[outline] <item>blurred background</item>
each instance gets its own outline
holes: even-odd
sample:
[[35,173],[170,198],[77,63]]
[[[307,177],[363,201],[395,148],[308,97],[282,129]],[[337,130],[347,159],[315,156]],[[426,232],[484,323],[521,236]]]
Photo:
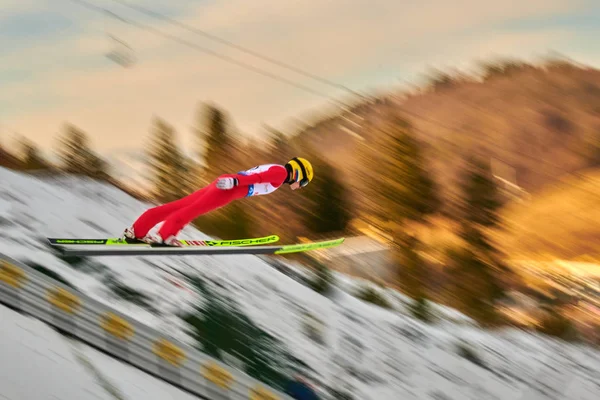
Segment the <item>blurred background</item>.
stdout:
[[[357,399],[410,398],[516,398],[541,385],[532,360],[563,370],[581,366],[554,389],[564,398],[587,398],[600,392],[600,92],[597,46],[599,5],[592,1],[477,2],[429,0],[424,3],[343,1],[290,3],[262,0],[257,2],[176,0],[172,2],[103,0],[0,0],[4,12],[0,18],[0,164],[2,168],[1,252],[67,280],[89,282],[89,274],[69,260],[45,261],[52,250],[29,243],[27,237],[115,237],[147,207],[184,197],[218,177],[267,163],[283,164],[296,155],[312,162],[316,179],[302,191],[282,189],[270,195],[237,202],[195,220],[184,235],[233,239],[279,234],[282,244],[346,237],[344,245],[332,249],[259,259],[271,267],[260,276],[235,277],[238,268],[248,271],[247,263],[232,258],[187,261],[193,280],[180,277],[190,292],[167,285],[172,296],[193,293],[211,304],[182,317],[178,304],[167,310],[154,287],[144,287],[134,276],[156,270],[151,257],[132,265],[132,277],[119,277],[118,262],[83,261],[96,279],[78,289],[140,319],[136,306],[149,314],[145,322],[177,318],[193,330],[185,334],[202,351],[295,398],[348,398]],[[408,323],[435,344],[445,342],[443,331],[459,339],[458,358],[471,360],[457,376],[497,376],[502,383],[447,382],[430,371],[455,370],[457,365],[430,351],[420,365],[413,355],[424,351],[402,327]],[[279,357],[252,340],[265,332],[284,343],[299,361],[295,368],[280,368]],[[372,329],[344,328],[354,313],[371,319]],[[257,303],[263,286],[275,290],[278,301]],[[535,369],[520,382],[508,369]],[[518,331],[522,348],[500,335]],[[409,373],[404,365],[413,361],[421,368]],[[565,358],[548,360],[558,347]],[[263,353],[260,369],[250,360]],[[161,256],[159,265],[172,265],[173,261]],[[26,392],[4,393],[13,400]],[[552,398],[540,389],[535,398]],[[235,298],[239,308],[220,298]],[[531,352],[521,359],[513,355],[521,351]],[[255,334],[242,334],[256,324]],[[237,354],[236,362],[222,352]]]

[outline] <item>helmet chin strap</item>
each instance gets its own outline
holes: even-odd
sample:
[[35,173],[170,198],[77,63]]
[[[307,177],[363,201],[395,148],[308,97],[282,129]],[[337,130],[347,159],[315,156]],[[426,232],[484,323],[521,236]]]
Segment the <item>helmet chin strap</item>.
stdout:
[[293,170],[290,164],[286,162],[285,167],[288,173],[288,176],[284,183],[292,184],[296,181],[293,180]]

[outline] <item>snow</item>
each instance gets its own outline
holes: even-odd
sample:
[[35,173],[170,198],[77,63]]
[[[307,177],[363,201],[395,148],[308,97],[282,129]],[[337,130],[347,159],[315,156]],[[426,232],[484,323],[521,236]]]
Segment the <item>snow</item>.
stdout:
[[0,400],[42,399],[113,400],[117,399],[174,400],[190,400],[198,398],[155,378],[135,368],[114,359],[90,347],[66,338],[47,325],[35,319],[26,317],[0,304],[0,319],[2,323],[0,330]]
[[[410,317],[408,309],[409,298],[398,292],[338,273],[334,274],[336,286],[326,297],[272,267],[261,257],[247,255],[166,257],[97,257],[84,266],[71,265],[57,257],[45,243],[45,237],[97,237],[116,236],[149,206],[108,185],[74,177],[38,178],[0,168],[0,252],[22,261],[38,264],[58,273],[81,291],[140,321],[190,344],[195,343],[180,316],[181,312],[204,304],[203,294],[190,286],[182,288],[173,284],[184,281],[164,271],[177,270],[211,283],[211,291],[228,295],[237,302],[251,321],[283,342],[287,349],[313,369],[306,373],[312,378],[315,388],[323,393],[326,386],[351,393],[355,399],[553,399],[596,399],[600,390],[600,353],[597,349],[563,342],[514,329],[490,332],[480,329],[471,319],[448,307],[432,305],[439,322],[428,325]],[[155,393],[144,385],[126,386],[137,372],[87,348],[84,352],[128,398],[149,398]],[[158,313],[111,295],[107,287],[107,277],[148,296]],[[366,285],[378,291],[393,307],[389,310],[359,300],[354,295]],[[210,237],[187,226],[180,236],[189,239],[206,239]],[[322,334],[321,342],[307,335],[307,319],[311,320]],[[306,278],[314,276],[299,265],[291,262],[287,267],[297,275]],[[45,352],[54,352],[66,346],[64,342],[47,339]],[[458,348],[462,342],[477,358],[467,359]],[[2,318],[2,332],[14,325],[18,323]],[[75,369],[68,374],[80,374],[83,382],[91,382],[81,370]],[[7,377],[6,362],[2,361],[3,377]],[[87,398],[82,393],[64,398]],[[17,351],[8,346],[3,352]]]

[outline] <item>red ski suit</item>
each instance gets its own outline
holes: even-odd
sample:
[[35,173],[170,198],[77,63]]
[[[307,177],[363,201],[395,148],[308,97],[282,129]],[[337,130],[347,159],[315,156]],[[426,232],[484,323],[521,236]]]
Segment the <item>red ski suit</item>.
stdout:
[[163,239],[167,239],[170,235],[176,236],[183,227],[199,216],[213,210],[221,207],[235,200],[248,196],[268,193],[255,193],[254,184],[269,183],[276,189],[286,181],[288,173],[285,167],[281,165],[272,165],[262,172],[229,174],[219,176],[219,178],[230,177],[237,178],[238,185],[229,190],[221,190],[216,187],[217,179],[207,186],[181,199],[146,210],[133,224],[134,231],[137,238],[143,238],[156,224],[165,221],[158,232]]

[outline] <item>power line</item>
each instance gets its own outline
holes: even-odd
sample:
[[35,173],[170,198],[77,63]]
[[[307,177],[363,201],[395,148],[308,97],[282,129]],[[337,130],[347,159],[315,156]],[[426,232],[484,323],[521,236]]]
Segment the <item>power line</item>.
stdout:
[[128,24],[153,33],[184,45],[194,49],[211,55],[218,58],[254,72],[272,79],[292,86],[310,93],[330,100],[343,106],[347,106],[347,104],[340,100],[334,99],[324,93],[275,74],[227,56],[212,50],[202,47],[173,35],[168,34],[150,26],[123,17],[103,7],[92,4],[82,0],[69,0],[92,10],[108,14],[119,19]]
[[191,32],[205,37],[220,43],[231,47],[258,58],[310,78],[338,89],[341,89],[359,97],[364,97],[363,95],[351,89],[346,86],[308,72],[293,66],[259,53],[246,47],[239,45],[215,35],[183,23],[179,21],[143,7],[131,4],[122,0],[110,0],[134,10],[161,20],[169,22],[174,25],[178,26]]
[[[165,33],[150,26],[129,20],[110,10],[82,0],[69,0],[92,10],[105,13],[130,25],[149,31],[166,38],[234,64],[262,75],[325,98],[331,98],[328,95],[256,67],[189,42],[176,36]],[[139,6],[132,5],[122,0],[111,0],[117,3],[157,18],[163,19],[197,34],[210,38],[262,59],[312,78],[337,88],[341,88],[363,98],[364,96],[342,85],[306,72],[258,53],[206,32],[192,27],[170,18]],[[519,154],[533,160],[547,164],[564,173],[590,181],[587,177],[576,172],[570,172],[555,164],[545,159],[535,157],[516,150],[509,150],[485,140],[484,143],[506,152]],[[432,118],[421,115],[413,111],[402,109],[402,111],[438,126],[453,131],[457,129]],[[457,144],[442,137],[435,138],[455,145]],[[344,102],[333,99],[336,103],[347,106]],[[482,130],[471,129],[482,134]],[[549,177],[549,174],[541,174]],[[596,193],[586,191],[595,195]]]
[[[227,45],[234,48],[251,55],[303,75],[336,88],[342,89],[358,96],[365,97],[343,85],[304,71],[290,65],[261,54],[242,46],[221,38],[215,35],[183,23],[179,21],[143,7],[135,5],[123,0],[111,0],[111,1],[155,18],[170,22],[172,24],[183,28],[189,31]],[[496,145],[492,145],[504,151],[510,151],[517,154],[523,155],[533,160],[545,163],[559,169],[563,172],[582,178],[588,179],[582,175],[577,173],[571,173],[563,169],[555,164],[551,163],[544,159],[525,154],[517,150],[510,150],[502,148]],[[472,104],[472,106],[492,116],[496,117],[496,115],[490,113],[477,105]],[[439,121],[435,121],[438,126],[443,126]],[[489,140],[485,140],[486,144],[490,144]],[[445,127],[448,129],[454,129],[450,127]]]

